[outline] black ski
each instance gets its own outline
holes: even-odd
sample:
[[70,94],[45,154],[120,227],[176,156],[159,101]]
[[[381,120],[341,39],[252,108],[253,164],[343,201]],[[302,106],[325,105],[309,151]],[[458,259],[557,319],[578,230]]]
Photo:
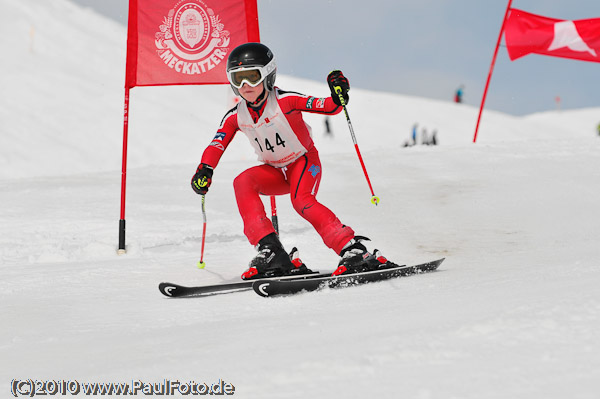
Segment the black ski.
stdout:
[[305,291],[309,292],[329,288],[339,288],[357,285],[399,277],[407,276],[436,270],[445,258],[422,264],[410,266],[399,266],[387,269],[381,269],[373,271],[336,276],[317,277],[303,280],[281,281],[267,281],[263,280],[253,282],[252,286],[255,292],[260,296],[267,297],[296,294]]
[[253,282],[260,281],[272,281],[279,280],[283,281],[292,280],[300,280],[330,276],[332,273],[319,273],[316,272],[308,274],[267,278],[229,283],[219,284],[204,286],[183,286],[178,284],[163,282],[159,284],[159,290],[163,295],[174,298],[179,297],[199,297],[238,292],[252,289]]

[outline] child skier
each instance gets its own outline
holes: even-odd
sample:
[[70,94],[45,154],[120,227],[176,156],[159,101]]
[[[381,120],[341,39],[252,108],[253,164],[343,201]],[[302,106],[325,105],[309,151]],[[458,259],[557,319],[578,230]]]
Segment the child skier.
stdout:
[[271,222],[267,216],[260,195],[278,195],[289,194],[294,209],[314,227],[326,245],[342,257],[334,275],[371,270],[383,267],[387,261],[382,257],[372,255],[361,242],[368,238],[357,236],[349,226],[342,224],[333,212],[316,200],[316,196],[321,178],[321,163],[310,133],[310,128],[302,119],[302,111],[334,116],[343,110],[334,87],[340,86],[344,100],[348,102],[349,82],[340,71],[333,71],[326,77],[333,96],[325,98],[316,98],[275,88],[276,66],[273,54],[265,45],[258,43],[246,43],[235,48],[228,57],[227,66],[228,79],[235,94],[241,96],[243,100],[226,113],[213,140],[203,153],[200,164],[191,182],[194,192],[203,195],[207,193],[212,181],[213,171],[237,131],[242,131],[248,138],[262,164],[248,169],[235,178],[233,182],[237,204],[243,221],[245,235],[259,253],[249,262],[249,269],[242,274],[242,279],[249,279],[311,272],[303,265],[295,265],[283,247]]

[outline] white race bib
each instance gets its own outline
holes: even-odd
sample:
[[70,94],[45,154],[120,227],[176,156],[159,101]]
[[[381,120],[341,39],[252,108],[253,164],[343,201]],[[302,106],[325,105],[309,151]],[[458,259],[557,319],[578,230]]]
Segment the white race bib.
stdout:
[[308,151],[301,143],[287,120],[278,103],[274,90],[269,92],[267,103],[262,115],[255,124],[245,102],[238,104],[238,111],[237,116],[239,129],[247,136],[257,155],[259,161],[276,167],[283,167],[292,163]]

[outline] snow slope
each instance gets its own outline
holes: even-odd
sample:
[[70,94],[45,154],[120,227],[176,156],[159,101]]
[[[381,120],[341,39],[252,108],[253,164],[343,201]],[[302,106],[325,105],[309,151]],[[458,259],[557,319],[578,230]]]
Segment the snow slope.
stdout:
[[[343,114],[331,119],[334,137],[325,137],[322,117],[307,116],[322,157],[324,174],[318,199],[396,262],[413,263],[447,257],[439,272],[360,287],[274,299],[263,299],[250,292],[200,299],[170,300],[159,295],[157,283],[209,284],[236,280],[255,251],[244,238],[230,180],[256,160],[244,137],[238,137],[221,162],[207,198],[208,230],[204,271],[196,268],[203,229],[199,198],[189,187],[189,180],[231,99],[227,86],[136,88],[132,90],[127,207],[127,255],[116,256],[119,210],[125,32],[121,26],[63,0],[0,1],[0,13],[7,16],[2,27],[3,48],[0,111],[0,304],[2,323],[0,330],[0,395],[8,397],[12,379],[75,380],[82,382],[160,382],[166,379],[212,383],[222,379],[234,385],[236,398],[598,398],[600,298],[598,265],[600,146],[595,127],[600,119],[600,108],[544,113],[519,118],[486,109],[476,144],[471,144],[477,110],[468,106],[352,88],[349,111],[373,185],[382,202],[377,208],[369,203],[370,194],[356,157]],[[307,265],[332,271],[338,260],[303,219],[296,215],[285,197],[277,198],[282,241],[288,248],[297,244]],[[401,148],[415,122],[429,130],[437,129],[440,145]],[[326,84],[295,79],[280,71],[278,86],[315,95],[328,95]]]

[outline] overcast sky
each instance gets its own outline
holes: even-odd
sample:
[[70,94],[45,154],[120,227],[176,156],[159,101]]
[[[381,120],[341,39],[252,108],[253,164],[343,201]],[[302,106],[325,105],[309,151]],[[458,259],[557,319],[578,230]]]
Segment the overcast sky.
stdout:
[[[508,0],[301,0],[258,0],[261,41],[272,49],[277,59],[279,73],[323,81],[331,69],[342,69],[353,87],[451,100],[458,85],[464,85],[464,103],[479,106]],[[600,64],[545,56],[532,55],[510,62],[505,48],[500,47],[485,107],[518,115],[556,109],[558,96],[562,109],[600,106]],[[537,0],[514,0],[511,7],[548,17],[574,20],[600,17],[600,2],[587,0],[559,1]],[[70,0],[94,9],[126,25],[128,12],[128,0]]]

